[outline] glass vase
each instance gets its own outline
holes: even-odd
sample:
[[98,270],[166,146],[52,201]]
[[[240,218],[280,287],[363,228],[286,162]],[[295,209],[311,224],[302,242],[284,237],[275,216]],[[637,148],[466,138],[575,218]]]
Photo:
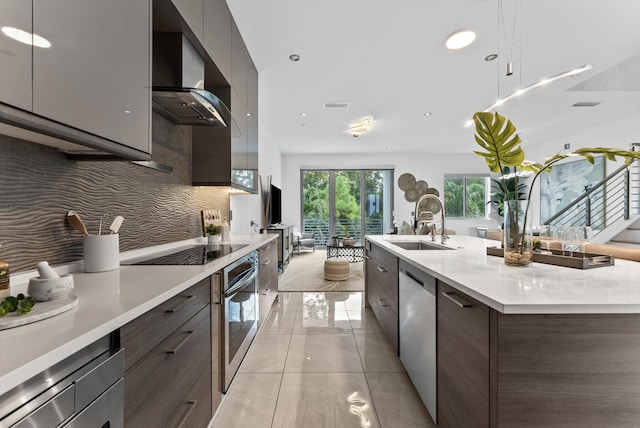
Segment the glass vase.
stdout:
[[504,225],[504,258],[505,264],[515,266],[528,266],[532,261],[533,255],[532,246],[533,242],[531,230],[528,224],[531,220],[531,216],[527,214],[528,204],[528,200],[510,200],[505,202]]

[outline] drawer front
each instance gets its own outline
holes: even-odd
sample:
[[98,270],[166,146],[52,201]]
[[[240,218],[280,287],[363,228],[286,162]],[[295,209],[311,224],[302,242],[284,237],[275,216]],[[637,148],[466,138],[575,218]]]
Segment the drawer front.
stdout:
[[394,255],[377,245],[372,243],[366,247],[370,248],[368,251],[369,256],[375,259],[379,265],[384,266],[388,270],[393,273],[397,276],[398,270],[398,258]]
[[124,413],[126,426],[135,427],[147,426],[160,427],[173,417],[174,411],[182,401],[186,399],[194,384],[202,377],[211,380],[211,327],[210,310],[207,306],[164,341],[145,357],[125,373],[125,400]]
[[211,366],[209,366],[208,371],[204,370],[199,378],[192,388],[174,410],[169,420],[165,425],[166,427],[187,428],[206,428],[213,416],[212,405]]
[[384,299],[394,312],[398,313],[398,273],[394,272],[374,258],[366,260],[366,279],[369,289],[373,285],[377,286]]
[[139,317],[121,328],[121,338],[122,346],[125,350],[125,371],[131,367],[183,324],[210,303],[210,279],[207,278]]
[[123,376],[123,372],[124,350],[121,349],[107,359],[98,366],[80,378],[75,383],[75,404],[76,410],[85,408],[91,402],[115,383]]
[[386,336],[393,348],[396,354],[398,354],[399,348],[398,316],[397,314],[386,301],[377,284],[371,284],[368,289],[368,302],[384,332]]

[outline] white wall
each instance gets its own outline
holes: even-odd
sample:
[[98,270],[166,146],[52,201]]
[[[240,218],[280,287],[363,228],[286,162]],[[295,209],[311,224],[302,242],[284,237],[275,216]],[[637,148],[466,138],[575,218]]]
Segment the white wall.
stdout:
[[[249,234],[258,233],[259,229],[263,227],[262,222],[262,207],[261,198],[259,194],[254,195],[232,194],[230,198],[230,206],[232,211],[233,219],[231,223],[231,232],[234,234]],[[282,157],[280,151],[274,142],[271,136],[265,127],[259,122],[259,174],[266,186],[267,176],[271,175],[273,184],[280,187],[281,183]],[[252,220],[258,226],[251,226]]]
[[[335,155],[291,155],[283,154],[282,159],[282,177],[283,223],[290,224],[300,227],[301,219],[300,199],[301,195],[300,182],[300,169],[312,167],[333,169],[366,168],[394,168],[394,208],[396,220],[400,225],[404,220],[411,224],[411,213],[415,207],[415,203],[407,202],[404,198],[404,192],[397,187],[397,178],[404,173],[411,173],[419,180],[425,180],[430,187],[436,188],[439,192],[443,193],[444,174],[459,173],[468,174],[489,173],[488,168],[483,159],[472,153],[468,155],[439,155],[433,156],[409,154]],[[476,226],[500,227],[501,221],[495,220],[449,220],[446,225],[447,229],[454,229],[456,233],[476,236]]]

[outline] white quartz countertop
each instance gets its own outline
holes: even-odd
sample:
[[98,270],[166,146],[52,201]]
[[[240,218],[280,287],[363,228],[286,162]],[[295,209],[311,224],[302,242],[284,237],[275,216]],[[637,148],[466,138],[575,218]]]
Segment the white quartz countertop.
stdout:
[[[122,266],[116,270],[100,273],[73,272],[75,289],[71,292],[79,297],[79,304],[75,308],[51,318],[26,325],[0,331],[0,395],[100,338],[110,333],[243,256],[278,238],[274,233],[232,237],[231,244],[250,244],[230,254],[205,265],[197,266]],[[11,293],[26,292],[25,284],[12,287]],[[173,251],[193,245],[194,241],[175,247]],[[144,252],[137,250],[132,253],[138,256]]]
[[[615,259],[615,265],[582,270],[533,262],[529,267],[506,266],[502,258],[486,255],[486,247],[499,246],[499,242],[475,237],[452,235],[445,245],[456,250],[406,250],[391,243],[395,241],[431,241],[431,236],[382,235],[366,237],[400,258],[493,308],[505,314],[566,314],[589,313],[640,313],[640,262]],[[441,243],[438,235],[436,244]]]

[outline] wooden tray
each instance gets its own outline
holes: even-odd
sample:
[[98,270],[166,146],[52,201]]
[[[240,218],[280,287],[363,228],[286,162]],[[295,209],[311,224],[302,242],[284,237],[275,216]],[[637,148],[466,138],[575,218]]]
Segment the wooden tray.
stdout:
[[[580,269],[588,269],[607,266],[613,266],[616,258],[612,255],[607,255],[591,253],[573,252],[571,257],[568,252],[551,249],[551,254],[544,252],[533,252],[533,261],[541,263]],[[494,247],[486,247],[486,254],[489,255],[503,257],[504,253],[502,248]]]
[[43,302],[36,302],[31,311],[23,315],[16,314],[15,312],[9,313],[0,319],[0,330],[16,327],[49,318],[69,310],[78,305],[78,296],[71,294],[69,294],[62,298],[55,300]]

